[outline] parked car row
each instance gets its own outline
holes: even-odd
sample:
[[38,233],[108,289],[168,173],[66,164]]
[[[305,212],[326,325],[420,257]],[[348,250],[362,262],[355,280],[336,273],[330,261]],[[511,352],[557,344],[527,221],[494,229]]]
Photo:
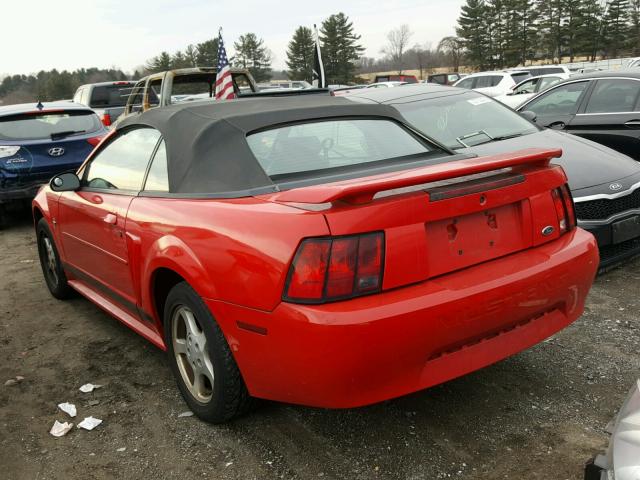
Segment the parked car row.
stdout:
[[[54,297],[64,299],[75,290],[166,351],[184,401],[201,419],[224,422],[250,409],[254,397],[336,409],[369,404],[435,385],[503,359],[545,339],[579,317],[596,272],[640,252],[640,162],[591,140],[544,127],[545,96],[561,87],[571,93],[554,97],[557,110],[575,96],[578,114],[605,93],[636,108],[639,94],[630,91],[631,80],[614,77],[572,77],[533,94],[519,114],[482,92],[431,83],[406,84],[404,79],[386,79],[383,87],[354,89],[341,97],[314,89],[256,92],[248,76],[247,87],[253,93],[232,101],[211,102],[213,72],[170,72],[144,78],[134,85],[121,118],[108,131],[91,108],[72,104],[15,108],[0,119],[0,185],[22,184],[35,171],[29,196],[46,178],[53,177],[32,202],[38,250],[45,282]],[[86,148],[71,163],[49,168],[62,149],[79,149]],[[531,76],[529,71],[500,71],[500,82]],[[242,72],[237,72],[235,87],[242,93]],[[47,159],[33,156],[40,148],[47,148]],[[585,83],[576,95],[574,82]]]

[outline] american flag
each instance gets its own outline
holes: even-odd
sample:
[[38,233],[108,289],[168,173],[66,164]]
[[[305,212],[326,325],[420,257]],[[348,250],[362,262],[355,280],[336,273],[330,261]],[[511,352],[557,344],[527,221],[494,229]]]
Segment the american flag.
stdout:
[[217,70],[215,88],[215,99],[231,99],[236,97],[233,85],[233,81],[227,56],[222,37],[221,31],[220,30],[218,40],[218,55]]

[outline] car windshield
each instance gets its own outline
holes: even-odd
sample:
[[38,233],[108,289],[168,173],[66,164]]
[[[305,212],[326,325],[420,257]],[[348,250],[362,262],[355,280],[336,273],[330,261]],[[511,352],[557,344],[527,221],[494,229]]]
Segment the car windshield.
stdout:
[[516,113],[500,103],[483,95],[472,92],[425,99],[408,103],[394,105],[411,124],[428,136],[453,149],[457,149],[508,138],[529,134],[538,131],[536,127]]
[[36,140],[50,138],[60,138],[74,134],[91,133],[100,129],[101,123],[97,116],[91,111],[64,111],[20,114],[0,117],[0,140]]
[[343,167],[350,167],[368,163],[428,153],[433,150],[399,125],[387,120],[347,119],[304,123],[258,132],[248,136],[247,141],[252,152],[266,173],[271,177]]

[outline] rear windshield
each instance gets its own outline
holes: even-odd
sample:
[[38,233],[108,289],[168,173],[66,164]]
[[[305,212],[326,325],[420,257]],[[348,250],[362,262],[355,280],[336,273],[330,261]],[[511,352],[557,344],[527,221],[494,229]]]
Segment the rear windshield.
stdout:
[[529,72],[522,72],[520,73],[512,73],[511,76],[515,83],[517,84],[526,79],[532,76]]
[[59,112],[47,112],[12,115],[0,118],[0,140],[37,140],[55,137],[64,132],[70,135],[77,135],[96,132],[101,128],[101,123],[96,114],[90,111],[61,111]]
[[347,167],[427,153],[433,150],[399,125],[387,120],[349,119],[351,120],[332,120],[292,125],[251,134],[246,138],[250,148],[264,170],[270,177],[342,167]]
[[120,107],[125,105],[130,94],[133,88],[133,84],[113,84],[115,85],[95,86],[92,90],[89,106],[93,108]]

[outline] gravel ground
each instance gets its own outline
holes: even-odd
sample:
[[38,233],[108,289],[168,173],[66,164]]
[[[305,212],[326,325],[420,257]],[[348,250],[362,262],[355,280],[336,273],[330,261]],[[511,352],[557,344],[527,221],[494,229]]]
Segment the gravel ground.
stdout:
[[[254,413],[226,426],[211,426],[191,417],[177,417],[187,409],[175,386],[163,353],[80,297],[64,303],[54,300],[43,283],[29,214],[21,215],[9,229],[0,232],[0,479],[109,479],[113,478],[324,479],[581,479],[584,461],[609,441],[604,429],[639,374],[640,321],[636,313],[640,300],[640,258],[597,278],[583,317],[553,338],[525,352],[483,370],[426,391],[365,408],[335,411],[267,403]],[[69,420],[56,406],[60,402],[76,403],[79,419],[92,415],[105,421],[93,431],[75,430],[58,440],[47,433],[55,420]],[[105,387],[84,395],[77,388],[88,381]],[[6,380],[22,375],[25,379],[15,385],[3,386]]]

